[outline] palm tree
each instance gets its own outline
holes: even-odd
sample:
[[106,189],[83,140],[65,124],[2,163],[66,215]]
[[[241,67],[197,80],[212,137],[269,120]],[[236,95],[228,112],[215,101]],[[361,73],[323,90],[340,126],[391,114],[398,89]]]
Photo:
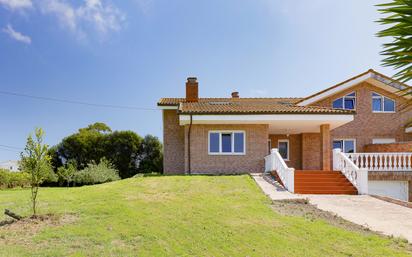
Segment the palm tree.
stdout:
[[[386,57],[382,61],[384,66],[392,66],[398,71],[394,76],[394,78],[402,82],[406,82],[412,79],[412,0],[393,0],[393,2],[376,5],[382,8],[378,11],[387,16],[377,21],[381,24],[389,27],[377,33],[378,37],[392,37],[394,40],[390,43],[383,44],[384,50],[380,53]],[[405,94],[412,94],[412,91],[409,89]]]

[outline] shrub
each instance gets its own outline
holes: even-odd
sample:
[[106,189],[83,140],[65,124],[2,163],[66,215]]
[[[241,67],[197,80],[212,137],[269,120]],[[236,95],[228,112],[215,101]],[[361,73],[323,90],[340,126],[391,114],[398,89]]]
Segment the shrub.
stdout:
[[118,172],[118,170],[114,168],[113,164],[111,164],[107,159],[102,159],[99,164],[91,163],[88,164],[87,167],[82,170],[75,173],[74,177],[74,181],[76,184],[87,185],[102,183],[114,181],[120,179]]
[[66,183],[67,186],[69,186],[71,182],[73,182],[75,175],[78,172],[76,167],[77,165],[75,161],[71,160],[67,162],[65,166],[62,166],[57,169],[57,173],[58,179],[60,183]]
[[7,188],[22,187],[26,187],[30,186],[30,175],[24,172],[12,172],[4,169],[0,169],[0,188]]

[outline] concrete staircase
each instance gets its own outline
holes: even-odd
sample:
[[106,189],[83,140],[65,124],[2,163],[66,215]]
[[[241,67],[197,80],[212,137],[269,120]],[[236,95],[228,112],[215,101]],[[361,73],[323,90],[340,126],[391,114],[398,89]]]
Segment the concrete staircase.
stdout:
[[354,195],[358,194],[357,190],[352,184],[341,172],[335,171],[308,170],[307,170],[295,170],[294,185],[295,189],[295,193],[302,194],[343,194]]

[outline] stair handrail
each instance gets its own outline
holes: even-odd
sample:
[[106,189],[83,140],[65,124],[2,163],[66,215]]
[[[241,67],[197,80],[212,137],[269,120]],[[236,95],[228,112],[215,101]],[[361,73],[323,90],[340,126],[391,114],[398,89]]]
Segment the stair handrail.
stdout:
[[271,148],[270,154],[265,157],[265,172],[269,172],[276,171],[282,183],[288,191],[293,192],[294,192],[294,174],[295,169],[293,168],[288,167],[283,158],[280,154],[277,148],[273,148],[272,150]]
[[339,149],[333,149],[333,169],[341,172],[357,189],[359,194],[368,194],[368,169],[364,168],[360,168],[345,154]]

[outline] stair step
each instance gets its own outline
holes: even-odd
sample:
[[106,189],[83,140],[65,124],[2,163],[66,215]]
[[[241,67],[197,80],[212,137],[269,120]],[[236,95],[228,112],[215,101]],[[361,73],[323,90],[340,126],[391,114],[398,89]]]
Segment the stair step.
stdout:
[[314,186],[308,185],[310,186],[304,185],[300,185],[295,187],[295,190],[299,189],[318,190],[353,190],[355,189],[350,186],[346,186],[328,185]]
[[297,183],[297,186],[333,186],[353,186],[349,181],[345,181],[341,180],[343,181],[329,181],[325,182],[319,181],[314,181]]
[[301,171],[297,170],[296,172],[295,170],[295,174],[342,174],[341,172],[335,171]]
[[[294,188],[295,193],[304,194],[346,194],[355,195],[357,194],[357,190],[352,184],[341,172],[337,171],[308,170],[295,170],[295,175],[294,179],[295,183]],[[274,176],[277,177],[277,175],[274,171]]]
[[353,195],[357,194],[357,190],[352,184],[341,172],[337,171],[308,170],[296,170],[295,173],[295,193],[306,194],[349,194]]
[[296,178],[295,176],[295,182],[317,182],[317,181],[322,182],[326,182],[343,181],[349,181],[345,178],[315,178],[317,177],[309,178]]
[[311,190],[295,190],[295,193],[300,194],[342,194],[353,195],[357,195],[357,191],[351,190],[315,190],[309,189]]
[[341,177],[345,175],[341,174],[328,173],[320,174],[309,174],[297,173],[299,174],[295,174],[295,176],[300,177]]

